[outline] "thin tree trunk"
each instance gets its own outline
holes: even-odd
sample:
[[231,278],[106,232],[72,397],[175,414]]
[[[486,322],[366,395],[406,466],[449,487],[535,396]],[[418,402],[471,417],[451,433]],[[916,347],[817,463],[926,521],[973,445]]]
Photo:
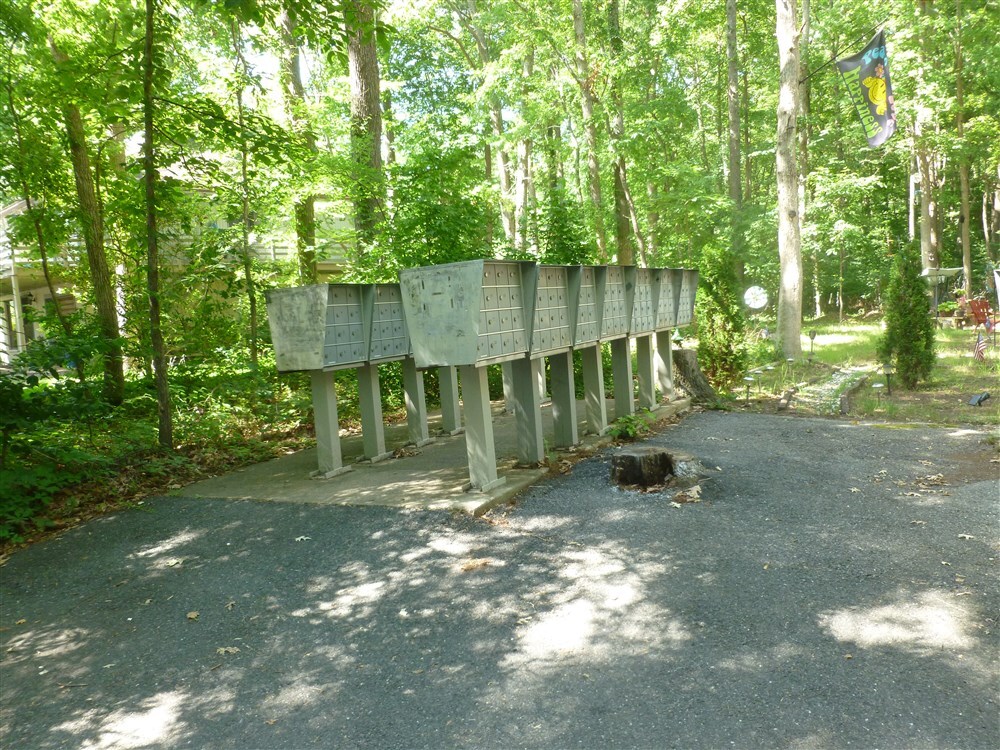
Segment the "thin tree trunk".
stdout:
[[[800,84],[799,95],[799,112],[803,122],[799,132],[799,182],[798,191],[800,227],[804,227],[807,220],[807,206],[811,197],[808,193],[810,127],[809,123],[811,103],[810,98],[811,91],[809,78],[805,77]],[[800,56],[800,69],[809,69],[808,57],[810,38],[810,0],[802,0],[802,16]],[[815,305],[815,316],[819,318],[821,314],[819,284],[819,255],[817,243],[813,243],[809,257],[812,268],[813,294]]]
[[738,282],[742,285],[744,273],[744,248],[742,222],[743,199],[742,186],[740,138],[741,133],[738,68],[737,19],[736,0],[727,0],[727,85],[728,123],[728,153],[727,174],[729,193],[731,204],[731,222],[730,235],[732,251],[736,266]]
[[[103,395],[113,405],[120,405],[124,398],[124,370],[118,317],[104,243],[103,218],[95,190],[82,117],[78,107],[71,102],[66,102],[63,107],[84,236],[100,331],[105,342]],[[69,59],[50,38],[50,47],[57,66],[63,66]]]
[[[19,159],[16,165],[17,176],[22,198],[25,202],[26,210],[32,221],[38,247],[44,279],[54,306],[54,312],[67,338],[73,335],[72,325],[60,307],[55,287],[52,280],[48,260],[47,244],[38,210],[33,204],[31,193],[23,167],[26,154],[22,133],[20,115],[14,100],[11,82],[7,78],[5,85],[10,113],[18,151]],[[74,364],[80,384],[85,383],[85,374],[83,363],[74,358]]]
[[[310,155],[308,160],[307,179],[311,183],[311,167],[319,151],[306,108],[305,86],[302,79],[300,50],[295,35],[296,17],[293,9],[286,4],[279,22],[282,44],[282,69],[284,81],[284,98],[292,129],[298,136]],[[296,253],[300,281],[306,285],[316,281],[316,236],[315,197],[310,183],[307,191],[294,197],[293,209],[296,237]]]
[[[489,98],[489,110],[494,135],[499,145],[499,152],[497,156],[500,187],[500,205],[503,228],[507,242],[513,245],[515,241],[516,219],[512,201],[514,190],[512,183],[512,172],[509,155],[504,142],[505,127],[502,102],[492,93]],[[466,0],[466,14],[459,15],[462,25],[475,41],[481,66],[484,70],[492,61],[492,55],[485,35],[482,30],[472,22],[478,13],[476,0]]]
[[353,198],[355,227],[358,240],[358,249],[361,254],[375,241],[377,228],[384,216],[384,187],[381,148],[382,129],[379,70],[375,44],[375,12],[372,0],[351,0],[353,22],[348,32],[348,62],[351,96],[351,127],[352,161],[356,172]]
[[[616,75],[612,81],[611,91],[612,109],[612,118],[609,130],[613,156],[616,244],[619,263],[623,265],[634,265],[635,261],[632,240],[632,228],[626,190],[625,162],[621,142],[624,131],[624,107],[620,77]],[[621,64],[622,48],[618,0],[607,0],[607,20],[610,52],[613,64]]]
[[[519,146],[517,180],[515,198],[515,228],[514,247],[519,252],[527,252],[528,235],[529,196],[531,192],[531,162],[532,140],[526,135],[521,141]],[[529,92],[528,82],[533,74],[534,58],[534,48],[530,47],[522,62],[522,99],[526,106]]]
[[777,332],[784,356],[798,358],[801,354],[802,274],[800,227],[797,196],[798,180],[796,160],[796,120],[799,87],[798,40],[795,0],[776,0],[777,15],[776,32],[779,53],[780,85],[777,115],[776,161],[778,213],[778,245],[781,277],[779,289]]
[[[919,174],[919,201],[920,209],[919,228],[922,265],[923,269],[938,268],[939,262],[935,251],[933,235],[933,208],[932,204],[933,194],[932,158],[927,140],[929,135],[926,131],[931,125],[930,114],[926,107],[918,110],[914,127],[917,156],[917,166]],[[928,28],[926,24],[919,37],[921,41],[921,63],[925,67],[931,64],[927,43]],[[920,15],[926,18],[929,13],[929,0],[919,0]]]
[[173,448],[171,407],[164,341],[161,326],[157,224],[155,189],[157,177],[153,138],[154,130],[154,100],[153,96],[154,78],[154,28],[155,0],[145,0],[145,36],[143,58],[144,173],[147,243],[147,288],[149,297],[151,342],[153,350],[153,365],[157,395],[158,417],[158,443],[163,448],[169,450]]
[[249,235],[250,231],[250,185],[248,173],[249,153],[246,135],[245,110],[243,99],[243,86],[249,75],[248,67],[242,51],[242,40],[237,21],[234,17],[231,21],[231,32],[237,66],[236,96],[237,110],[237,121],[240,132],[240,191],[241,213],[241,256],[243,264],[249,308],[250,326],[249,338],[251,365],[255,371],[258,365],[258,319],[257,300]]
[[962,39],[962,0],[956,0],[956,18],[957,22],[955,71],[956,86],[957,134],[962,147],[959,169],[960,185],[960,211],[959,220],[964,276],[964,286],[967,299],[972,299],[972,272],[970,226],[971,215],[970,202],[970,178],[968,158],[965,152],[964,133],[964,78],[963,71],[964,65]]
[[607,263],[609,259],[604,221],[597,133],[597,124],[594,116],[595,102],[587,52],[583,4],[582,0],[572,0],[572,11],[576,49],[576,78],[581,91],[581,102],[584,128],[588,149],[588,163],[589,191],[594,219],[594,228],[599,257],[602,263]]

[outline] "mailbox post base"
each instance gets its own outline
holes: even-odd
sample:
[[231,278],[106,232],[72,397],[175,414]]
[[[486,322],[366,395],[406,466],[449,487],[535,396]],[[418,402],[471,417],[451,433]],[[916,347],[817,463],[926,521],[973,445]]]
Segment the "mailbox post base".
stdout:
[[675,396],[672,354],[672,339],[670,330],[656,332],[656,343],[654,361],[657,384],[664,397],[672,400]]
[[554,428],[554,445],[561,448],[574,446],[579,443],[579,437],[577,421],[577,410],[572,353],[566,352],[550,355],[549,359],[551,372],[552,409]]
[[629,338],[625,337],[611,342],[615,412],[616,418],[635,413],[635,403],[633,395],[631,352]]
[[310,374],[315,427],[317,441],[318,475],[331,476],[346,470],[343,465],[341,446],[340,442],[335,382],[333,373],[313,369]]
[[438,368],[442,418],[442,430],[451,435],[456,435],[463,432],[459,399],[459,392],[457,368],[453,366],[447,366]]
[[592,434],[600,436],[606,434],[609,429],[604,384],[603,366],[600,343],[580,350],[582,361],[582,367],[588,428]]
[[402,363],[409,441],[419,447],[432,442],[429,434],[423,373],[417,369],[414,360],[410,358],[405,358]]
[[387,458],[393,455],[386,451],[380,395],[378,369],[377,365],[369,364],[357,368],[360,407],[362,422],[362,436],[364,452],[364,459],[374,463]]
[[658,405],[655,394],[652,334],[636,336],[637,373],[639,386],[639,407],[655,411]]
[[504,481],[498,477],[494,437],[486,368],[463,364],[460,368],[466,424],[466,440],[469,474],[471,488],[486,491]]

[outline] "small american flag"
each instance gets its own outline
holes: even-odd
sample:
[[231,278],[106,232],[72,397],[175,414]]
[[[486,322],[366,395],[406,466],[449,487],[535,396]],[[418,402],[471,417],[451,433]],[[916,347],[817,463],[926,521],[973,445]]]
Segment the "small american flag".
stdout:
[[986,341],[981,333],[977,335],[977,342],[974,351],[974,356],[976,360],[985,361]]

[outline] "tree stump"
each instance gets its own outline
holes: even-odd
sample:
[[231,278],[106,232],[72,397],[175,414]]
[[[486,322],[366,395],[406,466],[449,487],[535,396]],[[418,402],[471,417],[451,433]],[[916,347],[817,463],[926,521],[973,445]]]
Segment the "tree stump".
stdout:
[[611,480],[619,485],[638,486],[647,487],[664,484],[674,473],[674,463],[670,454],[661,449],[645,447],[636,447],[612,456],[611,467]]
[[675,371],[680,377],[694,400],[700,402],[713,402],[718,400],[718,396],[703,374],[698,363],[696,350],[678,349],[672,351]]

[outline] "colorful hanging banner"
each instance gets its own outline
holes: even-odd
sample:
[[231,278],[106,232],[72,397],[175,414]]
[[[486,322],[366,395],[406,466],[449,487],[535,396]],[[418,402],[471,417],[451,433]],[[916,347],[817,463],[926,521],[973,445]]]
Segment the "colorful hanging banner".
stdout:
[[879,31],[863,50],[857,54],[836,63],[860,118],[870,147],[875,148],[885,142],[896,131],[896,117],[889,73],[884,31]]

